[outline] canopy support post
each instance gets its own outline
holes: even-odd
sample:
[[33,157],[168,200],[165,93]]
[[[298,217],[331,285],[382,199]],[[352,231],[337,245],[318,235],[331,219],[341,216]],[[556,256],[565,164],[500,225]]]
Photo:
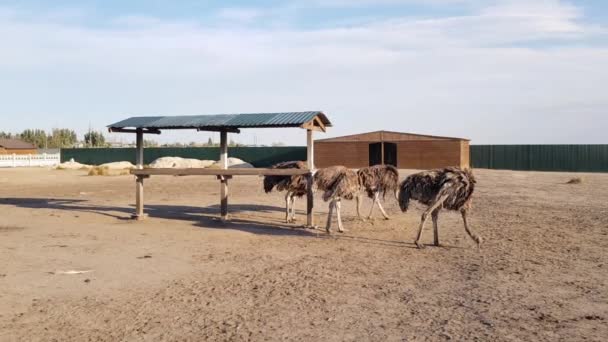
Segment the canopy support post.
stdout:
[[314,163],[314,149],[313,132],[311,129],[307,129],[307,167],[310,172],[307,176],[307,227],[314,228],[314,204],[313,181],[313,173],[315,168]]
[[[147,217],[144,212],[144,179],[148,176],[138,175],[136,177],[136,211],[132,218],[138,220],[143,220]],[[143,129],[139,128],[136,131],[136,169],[143,169],[144,160]]]
[[[225,222],[228,220],[228,176],[220,176],[221,183],[220,186],[221,215],[221,220]],[[222,169],[228,169],[228,146],[227,131],[224,130],[220,132],[220,164]]]

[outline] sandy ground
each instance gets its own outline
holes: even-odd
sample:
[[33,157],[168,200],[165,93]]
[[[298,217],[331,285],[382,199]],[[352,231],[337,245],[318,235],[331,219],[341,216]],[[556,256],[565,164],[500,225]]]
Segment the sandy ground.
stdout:
[[[0,169],[0,341],[186,341],[223,340],[390,341],[449,340],[476,341],[604,341],[608,334],[608,174],[584,175],[583,185],[564,185],[574,175],[562,173],[533,173],[477,170],[478,188],[470,224],[486,241],[480,251],[465,234],[458,213],[443,213],[440,219],[442,247],[414,248],[413,239],[422,207],[401,215],[394,200],[387,198],[387,206],[394,219],[385,221],[378,218],[371,224],[353,220],[354,203],[345,203],[347,233],[328,236],[321,230],[307,230],[283,223],[283,195],[262,193],[260,177],[238,177],[231,182],[232,222],[224,225],[216,219],[219,185],[213,177],[154,177],[146,182],[146,208],[151,218],[141,223],[129,220],[134,200],[134,180],[131,176],[89,177],[82,171],[55,171],[40,169]],[[317,223],[324,223],[327,206],[317,199]],[[430,223],[422,238],[426,244],[433,242]],[[303,222],[304,201],[300,201],[298,219]],[[72,270],[91,272],[73,275],[61,273]]]

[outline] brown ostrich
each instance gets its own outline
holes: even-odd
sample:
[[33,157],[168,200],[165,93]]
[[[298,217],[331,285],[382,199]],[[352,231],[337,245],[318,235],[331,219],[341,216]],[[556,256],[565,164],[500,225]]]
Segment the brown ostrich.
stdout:
[[[307,194],[307,184],[306,177],[302,175],[288,176],[281,176],[271,175],[264,177],[264,189],[266,193],[270,193],[274,188],[278,191],[286,191],[285,199],[286,205],[286,215],[285,222],[290,223],[295,222],[295,197],[299,198]],[[280,169],[288,169],[292,168],[301,169],[306,169],[307,165],[301,161],[291,161],[276,164],[271,168]]]
[[423,213],[415,242],[419,249],[425,247],[420,242],[421,234],[429,214],[432,216],[434,231],[434,245],[439,247],[438,228],[438,216],[441,209],[460,211],[466,232],[477,244],[479,248],[482,242],[482,238],[470,231],[467,222],[467,213],[470,208],[471,203],[476,181],[471,170],[454,167],[432,170],[419,173],[408,176],[402,183],[400,187],[399,200],[400,207],[403,212],[407,211],[409,206],[410,200],[415,200],[428,206],[427,210]]
[[357,199],[357,213],[360,218],[359,207],[361,197],[360,192],[361,188],[357,174],[353,171],[343,166],[333,166],[327,168],[321,169],[316,172],[314,176],[314,180],[318,190],[323,191],[323,200],[326,202],[330,201],[329,210],[326,228],[327,233],[330,233],[332,216],[335,207],[337,218],[339,232],[344,232],[341,216],[341,200],[344,199],[350,200]]
[[369,198],[373,200],[371,209],[367,219],[371,219],[376,202],[377,203],[384,218],[388,220],[390,218],[385,211],[380,202],[380,193],[384,198],[387,192],[392,192],[396,198],[399,185],[399,172],[394,166],[388,165],[374,165],[376,166],[366,167],[358,170],[357,173],[361,186],[366,192]]

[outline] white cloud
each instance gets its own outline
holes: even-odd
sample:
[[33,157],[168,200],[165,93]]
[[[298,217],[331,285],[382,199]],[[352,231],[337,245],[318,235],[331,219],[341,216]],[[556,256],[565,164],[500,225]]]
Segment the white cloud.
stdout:
[[217,14],[218,20],[228,20],[229,22],[246,23],[250,23],[257,19],[265,16],[265,11],[259,9],[253,8],[246,8],[231,7],[227,8],[222,8]]
[[[542,5],[534,4],[527,11],[520,2],[484,8],[468,16],[431,19],[397,19],[346,28],[316,29],[257,29],[234,26],[203,26],[197,23],[137,17],[121,18],[102,28],[89,27],[68,22],[23,20],[15,13],[0,14],[0,74],[0,91],[4,96],[2,118],[10,112],[20,120],[7,120],[16,130],[46,122],[56,127],[71,122],[84,131],[90,123],[99,127],[130,115],[299,110],[320,109],[327,111],[336,124],[333,135],[376,129],[388,129],[468,137],[478,143],[553,142],[602,142],[608,125],[599,120],[608,104],[601,85],[608,81],[608,71],[603,66],[608,57],[608,49],[602,46],[572,47],[557,45],[544,49],[515,47],[510,44],[541,40],[575,41],[597,34],[597,28],[585,25],[580,9],[554,1],[546,1]],[[276,130],[256,135],[261,143],[283,140],[289,143],[302,143],[304,137]],[[254,20],[259,13],[240,13],[234,9],[223,14],[238,21]],[[251,142],[253,133],[244,133],[242,141]],[[170,134],[161,139],[171,139],[178,135]],[[185,141],[201,136],[193,133]]]

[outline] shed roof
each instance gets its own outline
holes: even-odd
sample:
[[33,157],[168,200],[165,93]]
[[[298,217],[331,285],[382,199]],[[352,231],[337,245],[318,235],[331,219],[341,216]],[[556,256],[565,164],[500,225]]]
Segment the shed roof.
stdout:
[[338,137],[316,140],[316,142],[370,142],[393,141],[410,141],[414,140],[419,141],[469,141],[469,139],[461,138],[438,136],[417,134],[413,133],[396,132],[383,130],[381,131],[376,131]]
[[35,149],[38,148],[34,145],[30,143],[17,139],[0,138],[0,147],[7,149]]
[[141,128],[154,130],[167,129],[191,129],[215,131],[226,129],[238,130],[240,128],[274,128],[301,127],[307,124],[311,124],[317,127],[330,127],[331,123],[323,112],[319,111],[301,112],[265,113],[237,114],[190,115],[184,116],[156,116],[134,117],[109,125],[110,131],[131,128]]

